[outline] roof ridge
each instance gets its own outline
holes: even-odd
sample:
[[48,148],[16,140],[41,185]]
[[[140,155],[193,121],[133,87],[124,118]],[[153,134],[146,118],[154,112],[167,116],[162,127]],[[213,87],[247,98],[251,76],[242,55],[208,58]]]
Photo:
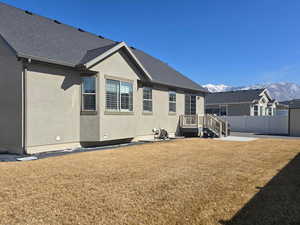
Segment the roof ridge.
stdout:
[[[101,36],[103,35],[96,34],[86,30],[79,27],[78,27],[71,25],[65,23],[60,20],[56,19],[52,19],[49,17],[44,16],[39,14],[32,11],[31,11],[24,9],[16,7],[17,6],[10,5],[6,3],[0,2],[0,4],[4,5],[8,7],[13,8],[17,10],[21,11],[28,14],[29,17],[30,16],[36,16],[47,20],[57,24],[60,25],[68,27],[78,31],[78,32],[82,32],[90,35],[95,37],[96,38],[107,39],[105,40],[111,41],[116,43],[120,42]],[[31,15],[29,15],[27,12],[31,13]],[[58,22],[60,23],[57,23]]]

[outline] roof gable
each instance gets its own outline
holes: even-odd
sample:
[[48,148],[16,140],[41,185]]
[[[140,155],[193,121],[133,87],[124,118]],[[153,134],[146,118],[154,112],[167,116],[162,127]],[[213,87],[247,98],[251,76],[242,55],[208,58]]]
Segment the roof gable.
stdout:
[[121,43],[115,45],[109,46],[111,47],[100,48],[93,50],[92,54],[90,53],[88,53],[88,55],[92,55],[89,60],[84,63],[85,67],[90,68],[94,65],[100,61],[104,59],[115,52],[121,49],[125,49],[129,55],[135,63],[144,73],[147,77],[148,79],[152,80],[152,78],[148,72],[141,63],[132,52],[125,42],[121,42]]

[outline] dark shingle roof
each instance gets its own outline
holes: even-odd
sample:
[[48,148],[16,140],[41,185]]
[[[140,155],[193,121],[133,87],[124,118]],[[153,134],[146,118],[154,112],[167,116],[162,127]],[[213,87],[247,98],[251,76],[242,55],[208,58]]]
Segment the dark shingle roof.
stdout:
[[206,95],[206,104],[217,104],[234,103],[247,102],[251,102],[257,100],[259,100],[261,98],[260,94],[266,89],[252,89],[248,90],[240,90],[236,91],[222,92],[210,93]]
[[[0,2],[0,34],[20,56],[31,57],[44,61],[49,61],[64,65],[75,66],[82,63],[85,63],[101,54],[114,46],[117,42],[113,41],[73,27],[55,21],[35,14],[29,14],[24,11]],[[133,52],[153,78],[153,82],[194,90],[208,92],[204,88],[189,79],[159,60],[137,49],[132,49]]]
[[294,109],[300,109],[300,99],[295,99],[288,101],[284,102],[285,104],[289,106],[289,108]]

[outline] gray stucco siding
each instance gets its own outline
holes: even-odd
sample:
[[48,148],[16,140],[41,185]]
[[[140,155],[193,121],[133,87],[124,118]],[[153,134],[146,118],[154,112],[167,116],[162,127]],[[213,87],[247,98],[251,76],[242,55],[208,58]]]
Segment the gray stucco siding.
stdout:
[[[179,115],[184,114],[184,99],[185,92],[182,90],[176,90],[176,113],[169,113],[169,91],[175,89],[160,85],[152,85],[153,91],[153,111],[150,115],[143,112],[143,86],[138,85],[139,80],[144,79],[143,74],[130,61],[126,54],[118,51],[97,64],[91,69],[97,72],[96,76],[97,84],[97,111],[93,113],[89,113],[81,112],[81,78],[79,72],[69,68],[45,63],[38,63],[34,61],[29,65],[25,78],[26,82],[26,148],[29,154],[40,152],[65,148],[79,147],[81,143],[87,144],[122,139],[135,138],[139,136],[152,135],[152,128],[164,128],[170,133],[175,133],[178,131]],[[110,112],[106,111],[106,79],[112,79],[131,82],[133,85],[133,112]],[[199,114],[204,114],[204,94],[200,92],[197,94],[196,111]]]
[[35,146],[52,145],[57,145],[69,143],[78,143],[80,140],[80,87],[81,81],[80,74],[76,71],[61,67],[43,63],[42,64],[34,63],[30,63],[26,76],[26,144],[28,149]]
[[0,102],[1,106],[0,115],[0,126],[2,130],[0,133],[0,152],[4,152],[8,151],[12,153],[23,153],[22,144],[22,138],[23,134],[22,129],[22,70],[23,70],[21,61],[18,61],[16,56],[12,50],[0,36]]

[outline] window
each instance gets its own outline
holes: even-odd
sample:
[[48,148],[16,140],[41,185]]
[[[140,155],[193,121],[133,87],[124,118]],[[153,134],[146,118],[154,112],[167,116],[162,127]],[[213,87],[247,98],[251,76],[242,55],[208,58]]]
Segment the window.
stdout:
[[186,94],[185,97],[185,115],[195,115],[196,113],[196,96],[194,95]]
[[226,116],[227,114],[227,107],[225,106],[220,106],[220,116]]
[[144,87],[143,90],[143,111],[148,112],[152,112],[152,88],[146,87]]
[[124,82],[120,82],[120,99],[121,111],[133,111],[133,90],[132,83]]
[[206,114],[217,115],[219,115],[220,111],[219,107],[214,107],[214,106],[209,108],[207,107],[205,111],[206,111]]
[[176,112],[176,92],[171,91],[170,93],[169,91],[169,112]]
[[266,115],[264,113],[264,107],[262,106],[260,106],[260,115],[262,116]]
[[83,77],[82,80],[82,110],[85,111],[96,111],[96,77],[94,76],[90,77]]
[[133,87],[132,83],[113,80],[107,79],[106,82],[106,110],[111,111],[116,111],[129,112],[133,111]]
[[269,107],[268,110],[268,115],[271,116],[273,115],[273,111],[272,107]]
[[253,108],[254,116],[258,116],[258,106],[256,104]]

